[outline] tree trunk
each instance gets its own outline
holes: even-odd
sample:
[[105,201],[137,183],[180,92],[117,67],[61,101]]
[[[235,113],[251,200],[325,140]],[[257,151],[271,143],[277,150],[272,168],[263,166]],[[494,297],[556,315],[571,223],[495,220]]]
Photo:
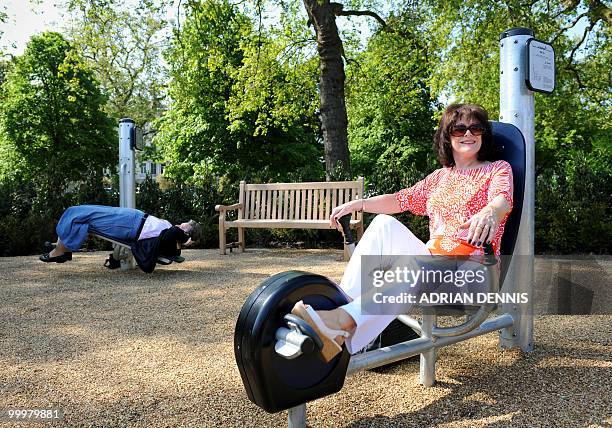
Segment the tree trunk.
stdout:
[[343,174],[350,175],[350,169],[347,130],[348,123],[346,110],[344,89],[345,79],[344,65],[342,56],[343,52],[343,45],[338,33],[334,14],[331,8],[329,0],[303,0],[310,20],[315,29],[317,38],[317,46],[320,59],[320,109],[325,152],[326,174],[327,181],[338,175],[336,169],[340,162],[342,166]]

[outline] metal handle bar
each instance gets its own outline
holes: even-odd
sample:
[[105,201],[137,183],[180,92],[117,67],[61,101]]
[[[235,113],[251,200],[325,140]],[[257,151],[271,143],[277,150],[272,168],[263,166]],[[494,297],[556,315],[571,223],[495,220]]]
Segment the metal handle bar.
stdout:
[[[459,325],[451,327],[438,327],[434,325],[431,333],[433,337],[449,337],[462,335],[479,327],[487,318],[494,308],[495,304],[485,304],[479,307],[477,312],[469,317],[467,321]],[[484,265],[489,274],[489,287],[488,292],[495,293],[499,291],[499,279],[496,273],[491,271],[493,266],[497,264],[492,245],[490,244],[486,244],[483,246],[485,254],[485,260]]]
[[351,257],[354,251],[355,247],[355,241],[352,232],[350,228],[350,222],[352,215],[351,213],[345,215],[338,220],[342,228],[341,231],[344,237],[344,243],[347,248],[349,258]]

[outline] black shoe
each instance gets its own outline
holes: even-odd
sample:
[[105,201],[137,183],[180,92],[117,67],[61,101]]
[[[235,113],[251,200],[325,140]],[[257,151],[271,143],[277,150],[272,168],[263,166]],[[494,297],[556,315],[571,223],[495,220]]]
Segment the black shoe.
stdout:
[[46,241],[44,244],[43,249],[43,253],[48,253],[52,252],[56,245],[54,245],[56,244],[49,241]]
[[50,253],[46,253],[40,256],[39,258],[42,262],[49,263],[53,262],[58,263],[64,263],[64,262],[72,260],[72,254],[71,252],[67,252],[63,254],[58,256],[52,257],[51,258]]

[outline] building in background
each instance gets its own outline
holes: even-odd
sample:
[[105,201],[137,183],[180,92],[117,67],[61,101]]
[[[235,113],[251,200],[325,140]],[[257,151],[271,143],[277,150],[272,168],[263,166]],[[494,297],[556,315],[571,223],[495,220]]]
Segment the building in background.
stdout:
[[161,176],[163,173],[165,165],[164,163],[156,163],[150,160],[147,160],[143,162],[138,162],[138,159],[136,162],[135,179],[137,183],[142,183],[146,178],[149,174],[154,181],[157,179],[158,175]]

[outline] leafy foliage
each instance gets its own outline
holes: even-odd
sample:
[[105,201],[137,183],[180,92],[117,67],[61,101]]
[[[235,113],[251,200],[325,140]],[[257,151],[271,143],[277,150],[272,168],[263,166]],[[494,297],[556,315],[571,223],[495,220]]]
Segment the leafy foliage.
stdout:
[[[608,148],[612,142],[610,108],[610,26],[605,21],[601,12],[593,9],[594,2],[555,2],[535,1],[528,8],[521,1],[511,0],[482,2],[478,0],[454,1],[431,0],[420,4],[418,10],[429,10],[431,14],[424,28],[431,38],[431,51],[434,56],[429,82],[433,93],[444,93],[449,98],[482,104],[488,109],[493,120],[499,115],[499,55],[498,36],[504,30],[514,27],[527,27],[533,29],[537,38],[552,43],[556,56],[556,89],[552,95],[536,94],[536,174],[538,178],[536,200],[536,230],[538,250],[542,252],[599,252],[608,247],[597,238],[587,240],[587,236],[604,236],[603,241],[610,241],[610,208],[604,192],[612,179],[609,169],[602,166],[601,158],[610,155]],[[585,24],[584,30],[576,36],[570,30],[580,22]],[[593,223],[592,218],[599,218],[597,226]]]
[[145,126],[158,116],[162,109],[163,93],[163,68],[159,59],[164,30],[167,26],[164,3],[151,0],[138,0],[126,6],[125,2],[117,0],[66,0],[67,8],[75,17],[70,24],[68,32],[73,44],[82,48],[81,54],[94,73],[100,84],[102,92],[108,97],[104,110],[115,122],[124,117],[132,118],[140,126]]
[[216,3],[193,3],[186,11],[187,17],[182,27],[176,31],[172,46],[166,54],[172,79],[169,87],[170,103],[169,108],[157,124],[159,132],[154,139],[171,162],[167,169],[168,175],[180,181],[191,182],[208,173],[224,177],[222,181],[236,182],[240,179],[260,181],[319,177],[320,173],[318,158],[320,146],[315,137],[318,127],[314,113],[315,84],[312,78],[314,66],[308,62],[296,68],[289,67],[278,60],[279,48],[263,34],[254,34],[252,22],[227,1]]
[[350,69],[348,94],[350,147],[353,168],[357,173],[371,178],[371,183],[378,193],[386,193],[395,191],[422,178],[437,165],[431,149],[431,140],[435,125],[433,118],[435,103],[426,82],[429,74],[427,59],[427,48],[421,44],[419,34],[413,30],[414,19],[410,16],[390,21],[388,30],[380,32],[371,38],[366,50],[355,59],[357,66]]
[[57,208],[63,203],[55,196],[69,192],[69,183],[80,183],[84,177],[93,176],[101,177],[103,168],[114,166],[117,158],[115,147],[116,139],[112,123],[102,110],[104,101],[95,80],[70,43],[57,33],[45,33],[32,38],[23,56],[17,59],[14,69],[10,71],[3,86],[4,94],[1,105],[0,118],[5,136],[4,150],[9,152],[9,158],[17,162],[12,165],[2,164],[3,168],[16,168],[20,174],[34,182],[40,196],[46,200],[45,206]]
[[536,212],[536,249],[541,252],[570,253],[576,251],[577,245],[596,253],[609,253],[611,249],[612,224],[610,220],[610,210],[609,197],[612,193],[612,168],[609,163],[610,156],[597,149],[590,153],[580,149],[570,149],[561,163],[561,168],[547,168],[537,177]]
[[[118,0],[65,0],[74,19],[68,28],[69,41],[55,32],[33,37],[24,56],[0,63],[0,246],[3,254],[26,254],[52,233],[52,225],[66,205],[89,202],[116,205],[116,183],[110,191],[101,184],[102,169],[116,165],[116,136],[110,119],[131,115],[140,125],[153,124],[158,152],[151,148],[142,155],[166,163],[164,191],[150,179],[138,187],[138,208],[176,222],[195,217],[205,225],[206,246],[216,246],[216,203],[234,203],[239,181],[261,182],[322,180],[324,176],[324,154],[320,118],[319,60],[313,33],[302,1],[243,2],[186,0],[180,1],[174,29],[165,17],[170,1],[136,0],[132,9]],[[612,61],[610,37],[610,9],[600,1],[584,1],[448,0],[389,2],[349,0],[333,6],[341,11],[370,9],[385,17],[385,26],[372,19],[372,37],[360,36],[357,24],[371,18],[336,16],[344,49],[350,161],[353,176],[365,175],[368,195],[394,192],[417,181],[438,166],[430,143],[442,106],[453,100],[482,104],[494,119],[499,115],[499,33],[516,25],[533,28],[538,39],[552,43],[557,56],[557,83],[554,95],[536,95],[536,251],[541,252],[610,252],[610,162],[612,145],[609,65]],[[248,232],[249,239],[263,245],[281,241],[303,241],[311,245],[340,240],[335,235],[309,231],[268,231]],[[427,239],[427,218],[401,215],[420,238]],[[351,179],[341,166],[330,174],[335,179]],[[32,231],[25,240],[19,236],[23,225]]]
[[102,110],[105,101],[91,72],[85,65],[72,45],[57,33],[45,33],[32,38],[23,55],[15,60],[3,83],[0,101],[0,182],[2,196],[0,204],[0,225],[3,251],[12,254],[23,254],[38,248],[42,240],[50,238],[53,222],[67,205],[96,201],[100,203],[108,202],[101,181],[103,168],[114,167],[117,159],[116,136],[112,123]]

